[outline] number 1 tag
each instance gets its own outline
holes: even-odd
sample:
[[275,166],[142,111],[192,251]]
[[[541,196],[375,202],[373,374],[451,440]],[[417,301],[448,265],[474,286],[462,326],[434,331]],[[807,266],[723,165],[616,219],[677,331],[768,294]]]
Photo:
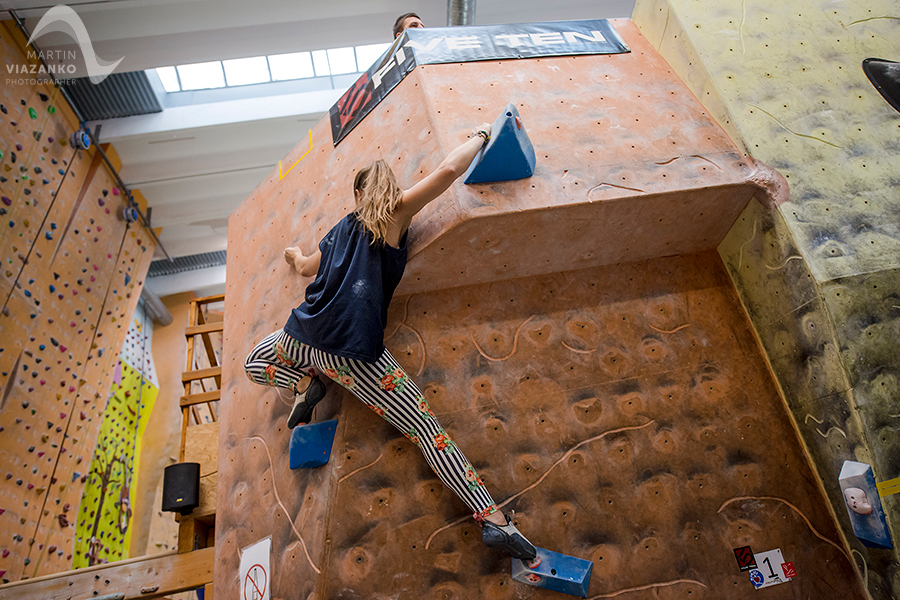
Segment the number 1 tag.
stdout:
[[796,574],[791,563],[786,563],[791,566],[787,571],[782,567],[786,564],[784,560],[780,549],[773,550],[754,554],[754,558],[758,568],[749,572],[749,579],[756,589],[760,589],[766,587],[787,582]]

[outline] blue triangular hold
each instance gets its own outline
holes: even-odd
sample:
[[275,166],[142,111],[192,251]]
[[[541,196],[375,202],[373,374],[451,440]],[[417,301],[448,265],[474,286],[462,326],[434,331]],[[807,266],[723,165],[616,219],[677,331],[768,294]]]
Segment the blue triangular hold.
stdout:
[[331,420],[305,425],[299,425],[292,430],[289,447],[289,461],[290,469],[313,468],[326,464],[329,460],[337,425],[337,418]]
[[534,173],[536,158],[533,146],[522,124],[519,114],[514,105],[510,102],[491,126],[491,139],[478,153],[466,172],[464,180],[466,184],[508,181],[529,177]]
[[518,559],[512,559],[511,575],[514,580],[538,587],[576,596],[587,597],[593,565],[590,561],[536,547],[537,557],[529,562]]

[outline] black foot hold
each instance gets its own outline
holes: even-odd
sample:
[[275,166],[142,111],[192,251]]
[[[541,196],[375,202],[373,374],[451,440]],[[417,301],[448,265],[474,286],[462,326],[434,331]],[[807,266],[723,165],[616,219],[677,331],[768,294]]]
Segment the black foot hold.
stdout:
[[900,111],[900,63],[883,59],[873,58],[868,58],[863,61],[862,66],[865,74],[874,86],[891,105],[895,110]]

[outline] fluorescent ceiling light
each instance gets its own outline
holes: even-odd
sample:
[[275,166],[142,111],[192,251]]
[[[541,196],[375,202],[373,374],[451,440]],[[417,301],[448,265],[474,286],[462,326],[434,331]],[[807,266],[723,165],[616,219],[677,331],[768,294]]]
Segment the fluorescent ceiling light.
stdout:
[[268,65],[265,56],[259,56],[250,58],[227,60],[222,61],[226,79],[227,85],[231,86],[256,84],[270,81]]
[[277,81],[313,77],[314,75],[312,60],[309,52],[292,53],[268,56],[269,66],[271,70],[272,80]]
[[213,62],[197,63],[177,66],[178,73],[181,83],[182,90],[193,90],[226,87],[221,61],[213,61]]

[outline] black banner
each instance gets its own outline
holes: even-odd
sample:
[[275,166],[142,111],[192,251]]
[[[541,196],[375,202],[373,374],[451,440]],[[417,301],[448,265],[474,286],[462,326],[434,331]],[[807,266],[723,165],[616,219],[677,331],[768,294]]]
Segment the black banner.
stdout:
[[630,51],[607,19],[567,21],[484,26],[407,29],[377,61],[351,87],[330,110],[333,139],[335,146],[418,64],[432,64],[571,55],[624,53]]

